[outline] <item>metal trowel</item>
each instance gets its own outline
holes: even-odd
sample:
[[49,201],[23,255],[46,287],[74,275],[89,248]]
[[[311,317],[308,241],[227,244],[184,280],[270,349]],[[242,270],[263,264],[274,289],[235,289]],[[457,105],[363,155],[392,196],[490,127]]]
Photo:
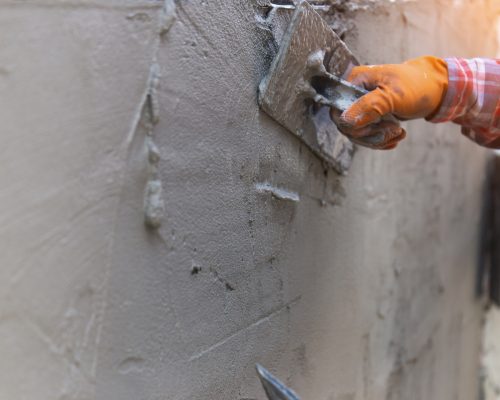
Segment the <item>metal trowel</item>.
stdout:
[[301,139],[311,150],[341,173],[345,173],[350,165],[353,152],[353,145],[347,138],[340,134],[330,119],[330,107],[343,111],[367,92],[363,89],[353,85],[341,78],[354,66],[359,64],[354,56],[344,43],[307,1],[297,2],[291,21],[283,38],[281,45],[268,73],[259,86],[259,104],[266,113]]
[[266,394],[269,400],[300,400],[294,391],[285,386],[282,382],[272,375],[268,370],[261,366],[262,365],[257,364],[256,367],[257,373]]

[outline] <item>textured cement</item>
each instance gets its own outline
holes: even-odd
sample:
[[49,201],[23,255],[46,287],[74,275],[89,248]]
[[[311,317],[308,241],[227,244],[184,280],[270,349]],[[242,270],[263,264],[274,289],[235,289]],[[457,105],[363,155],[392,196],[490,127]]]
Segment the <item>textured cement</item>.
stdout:
[[[291,386],[306,400],[359,400],[363,399],[468,400],[477,398],[482,302],[474,297],[477,241],[486,151],[459,135],[459,127],[415,122],[405,124],[410,137],[390,154],[359,149],[347,177],[341,177],[321,163],[299,140],[257,109],[257,88],[274,52],[262,23],[266,12],[253,1],[11,0],[0,3],[0,106],[3,137],[0,181],[2,186],[0,296],[0,399],[205,400],[264,399],[253,366],[258,361]],[[344,37],[363,63],[397,62],[421,54],[471,56],[496,54],[492,4],[485,1],[422,1],[414,2],[369,2],[329,17],[346,28]]]

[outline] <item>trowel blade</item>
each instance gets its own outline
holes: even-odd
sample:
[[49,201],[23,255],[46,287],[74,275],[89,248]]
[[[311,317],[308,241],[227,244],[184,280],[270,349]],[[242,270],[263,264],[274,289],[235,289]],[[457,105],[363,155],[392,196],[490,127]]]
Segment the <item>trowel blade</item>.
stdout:
[[323,61],[326,69],[330,74],[341,77],[353,66],[359,64],[347,47],[310,4],[304,1],[297,5],[278,52],[267,75],[262,81],[259,87],[259,103],[262,109],[274,119],[297,136],[314,152],[343,174],[349,167],[353,152],[353,145],[348,139],[341,135],[329,118],[328,107],[315,104],[313,100],[304,94],[305,78],[311,55],[321,51],[325,56]]
[[257,373],[264,389],[267,395],[269,400],[300,400],[298,396],[290,389],[286,387],[283,383],[276,378],[267,370],[263,367],[257,363],[256,367]]

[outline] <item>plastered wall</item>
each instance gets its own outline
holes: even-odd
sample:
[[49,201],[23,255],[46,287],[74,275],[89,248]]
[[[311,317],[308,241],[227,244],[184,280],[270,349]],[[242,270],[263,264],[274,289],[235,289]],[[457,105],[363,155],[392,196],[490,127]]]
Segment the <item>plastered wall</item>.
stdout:
[[[2,262],[0,269],[0,399],[206,400],[265,399],[254,372],[254,363],[262,363],[307,400],[416,399],[477,399],[482,302],[474,296],[481,198],[487,152],[461,136],[456,126],[413,122],[405,124],[410,137],[394,151],[387,153],[358,149],[348,176],[336,175],[294,137],[257,109],[256,89],[269,64],[273,48],[262,22],[267,13],[253,1],[5,0],[0,3],[0,118],[2,122],[1,225]],[[496,54],[494,1],[463,1],[373,2],[344,4],[343,13],[329,16],[363,63],[397,62],[421,54],[471,56]],[[287,14],[280,14],[273,23],[286,24]]]

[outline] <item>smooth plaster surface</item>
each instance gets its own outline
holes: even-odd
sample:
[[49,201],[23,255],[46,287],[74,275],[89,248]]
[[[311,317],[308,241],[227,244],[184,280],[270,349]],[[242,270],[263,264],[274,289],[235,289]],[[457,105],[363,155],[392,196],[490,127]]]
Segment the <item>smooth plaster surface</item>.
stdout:
[[[477,394],[482,302],[474,297],[481,196],[487,152],[460,135],[458,126],[407,122],[408,139],[390,153],[359,149],[347,178],[327,168],[299,141],[257,109],[255,91],[269,63],[269,36],[262,27],[263,12],[254,1],[35,0],[0,2],[0,118],[3,128],[1,181],[2,185],[0,296],[0,399],[207,400],[264,399],[253,368],[257,361],[288,383],[306,400],[415,399],[475,399]],[[496,54],[493,2],[465,0],[370,4],[352,15],[330,17],[338,23],[354,27],[345,38],[363,63],[397,62],[421,54],[471,56]]]

